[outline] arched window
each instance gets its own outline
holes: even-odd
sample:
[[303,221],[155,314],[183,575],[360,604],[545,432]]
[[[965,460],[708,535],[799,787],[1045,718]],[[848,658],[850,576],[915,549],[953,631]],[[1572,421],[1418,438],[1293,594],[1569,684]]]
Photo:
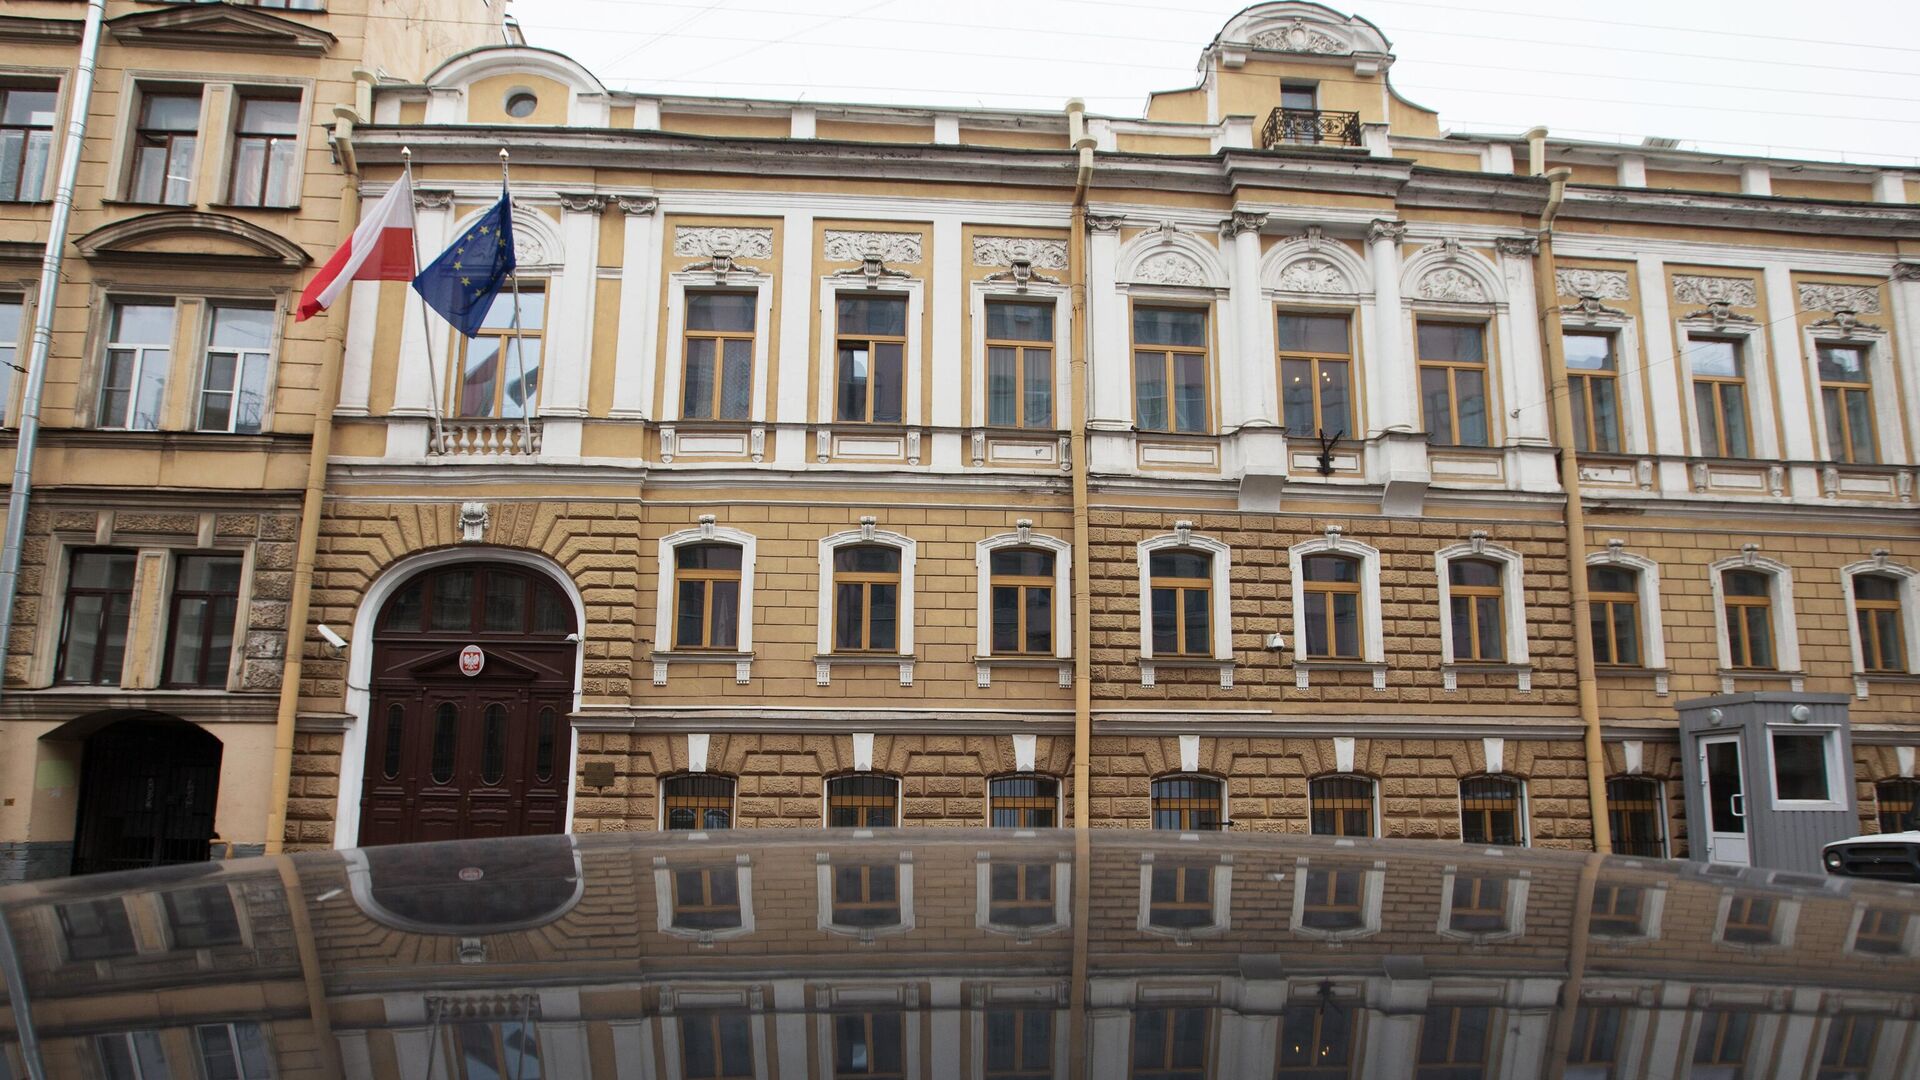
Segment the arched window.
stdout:
[[1309,658],[1359,660],[1363,658],[1362,587],[1362,563],[1360,559],[1330,554],[1314,554],[1302,559],[1304,609],[1300,618],[1302,654]]
[[1871,673],[1904,673],[1907,669],[1907,648],[1902,631],[1903,618],[1900,580],[1890,575],[1866,573],[1853,576],[1854,617],[1863,671]]
[[1503,662],[1506,658],[1504,616],[1506,582],[1503,564],[1491,560],[1471,558],[1456,558],[1448,561],[1449,617],[1452,631],[1453,659],[1457,662]]
[[505,566],[461,564],[424,572],[404,585],[384,604],[379,632],[407,634],[508,635],[515,637],[563,637],[575,629],[572,605],[556,585],[543,575]]
[[899,549],[884,545],[860,545],[837,548],[833,553],[833,652],[896,652],[899,647],[899,623],[901,611],[901,555]]
[[742,567],[742,548],[731,544],[687,544],[675,548],[675,614],[673,648],[677,650],[735,650],[739,643],[739,614]]
[[1607,794],[1613,853],[1658,858],[1666,857],[1664,810],[1660,783],[1652,778],[1632,776],[1607,780]]
[[1878,826],[1882,834],[1920,829],[1920,816],[1916,816],[1916,803],[1920,796],[1920,780],[1904,778],[1881,781],[1875,787]]
[[662,828],[669,830],[725,829],[732,827],[735,790],[735,781],[729,778],[704,774],[690,774],[661,780],[662,812]]
[[1053,655],[1056,611],[1055,553],[1039,549],[1013,548],[992,551],[990,555],[990,585],[991,651],[993,655]]
[[1152,781],[1151,790],[1152,828],[1156,829],[1184,831],[1216,831],[1223,828],[1225,821],[1223,784],[1218,779],[1202,776],[1178,775]]
[[827,809],[826,826],[859,828],[892,827],[899,823],[899,780],[889,776],[870,774],[857,774],[831,778],[826,783]]
[[1196,656],[1211,657],[1214,653],[1212,614],[1212,556],[1207,552],[1189,549],[1171,549],[1151,552],[1150,558],[1152,655],[1158,657]]
[[1524,846],[1526,842],[1526,830],[1523,782],[1516,778],[1500,776],[1476,776],[1460,780],[1460,791],[1463,843]]
[[1724,615],[1730,667],[1747,670],[1774,670],[1778,665],[1774,644],[1771,576],[1763,572],[1751,570],[1727,570],[1722,575]]
[[1644,662],[1640,641],[1639,574],[1633,568],[1611,565],[1588,566],[1590,618],[1595,664],[1607,666],[1639,666]]
[[1375,784],[1367,778],[1351,776],[1328,776],[1312,780],[1309,785],[1311,833],[1315,835],[1369,837],[1375,835]]
[[1023,775],[997,778],[989,782],[990,826],[997,828],[1054,828],[1059,822],[1059,782],[1049,777]]

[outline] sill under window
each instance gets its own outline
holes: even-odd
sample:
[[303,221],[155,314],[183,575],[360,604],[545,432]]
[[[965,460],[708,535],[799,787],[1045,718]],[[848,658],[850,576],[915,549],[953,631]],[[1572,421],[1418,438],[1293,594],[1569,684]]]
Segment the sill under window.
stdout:
[[1444,691],[1451,692],[1457,691],[1457,679],[1460,674],[1501,674],[1510,673],[1516,676],[1516,689],[1522,692],[1531,692],[1531,686],[1533,667],[1531,663],[1515,664],[1498,661],[1478,661],[1457,660],[1441,664]]
[[1296,657],[1293,663],[1296,689],[1309,689],[1311,685],[1311,671],[1363,671],[1372,673],[1372,687],[1376,690],[1386,690],[1386,676],[1391,666],[1384,661],[1373,661],[1350,658],[1318,657]]
[[826,686],[831,684],[832,670],[835,666],[859,667],[870,666],[897,666],[899,670],[899,683],[903,686],[911,686],[913,682],[916,658],[913,654],[870,652],[817,654],[814,658],[816,673],[816,685]]
[[211,208],[229,211],[237,210],[244,211],[272,211],[277,212],[296,211],[300,209],[300,203],[284,204],[246,204],[216,201],[208,204]]
[[1733,693],[1735,682],[1765,680],[1778,681],[1783,680],[1788,681],[1793,692],[1800,692],[1804,690],[1806,675],[1804,670],[1758,669],[1721,668],[1716,672],[1722,685],[1722,693]]
[[1135,659],[1140,671],[1140,686],[1155,687],[1158,669],[1209,669],[1218,671],[1220,689],[1232,689],[1237,660],[1187,655],[1157,656],[1142,655]]
[[986,688],[991,686],[993,668],[1034,669],[1057,668],[1057,686],[1063,689],[1071,687],[1073,674],[1073,658],[1041,654],[1005,654],[978,656],[974,657],[977,688]]
[[1609,665],[1596,663],[1595,672],[1597,677],[1609,677],[1638,679],[1649,677],[1653,679],[1656,696],[1666,696],[1669,692],[1670,668],[1657,668],[1635,665]]
[[192,201],[177,202],[140,200],[129,198],[108,198],[99,200],[101,204],[107,206],[119,206],[162,210],[167,209],[190,209],[198,205]]
[[735,668],[735,683],[743,686],[751,682],[754,653],[725,650],[683,650],[677,651],[655,650],[649,658],[653,666],[652,685],[663,686],[667,684],[669,665],[674,664],[732,664]]

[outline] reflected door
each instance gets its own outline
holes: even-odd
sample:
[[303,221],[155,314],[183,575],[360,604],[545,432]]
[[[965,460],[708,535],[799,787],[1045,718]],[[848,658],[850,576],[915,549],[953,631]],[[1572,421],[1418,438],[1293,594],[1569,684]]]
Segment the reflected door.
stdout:
[[1746,823],[1747,802],[1744,784],[1740,743],[1737,734],[1701,738],[1699,742],[1700,772],[1708,826],[1707,861],[1749,866],[1750,860]]

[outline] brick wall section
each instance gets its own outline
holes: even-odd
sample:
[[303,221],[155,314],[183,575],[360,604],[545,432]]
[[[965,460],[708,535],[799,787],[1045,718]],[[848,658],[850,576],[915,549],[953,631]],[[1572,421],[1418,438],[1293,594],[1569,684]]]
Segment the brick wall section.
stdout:
[[345,735],[330,731],[296,731],[288,804],[283,837],[288,850],[322,850],[332,847],[341,757]]
[[[1485,705],[1546,706],[1561,714],[1576,705],[1566,556],[1562,530],[1552,525],[1222,513],[1188,514],[1095,509],[1090,515],[1095,699],[1246,702],[1412,704],[1467,708]],[[1193,520],[1195,532],[1231,547],[1232,631],[1236,668],[1232,690],[1221,690],[1212,669],[1160,668],[1154,688],[1141,687],[1138,664],[1141,619],[1137,543],[1170,532],[1180,519]],[[1369,671],[1313,671],[1309,690],[1295,689],[1292,649],[1278,654],[1264,645],[1268,633],[1284,633],[1291,644],[1296,635],[1288,552],[1291,545],[1324,537],[1328,526],[1341,526],[1345,537],[1380,549],[1384,651],[1390,666],[1386,691],[1372,691]],[[1478,674],[1462,669],[1455,692],[1444,691],[1440,667],[1438,585],[1434,555],[1439,549],[1467,541],[1476,528],[1489,531],[1489,542],[1519,552],[1524,561],[1533,691],[1520,693],[1513,672]]]

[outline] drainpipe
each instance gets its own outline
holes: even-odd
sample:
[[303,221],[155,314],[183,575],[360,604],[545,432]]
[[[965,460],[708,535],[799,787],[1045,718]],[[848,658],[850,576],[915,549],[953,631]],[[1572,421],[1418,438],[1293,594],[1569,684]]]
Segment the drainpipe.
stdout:
[[104,0],[89,0],[75,73],[66,134],[36,295],[35,316],[17,436],[16,458],[8,500],[3,542],[0,546],[0,666],[11,653],[10,642],[30,492],[32,467],[40,422],[40,410],[50,353],[53,321],[80,160],[82,156],[104,11]]
[[[1084,102],[1077,98],[1068,101],[1069,138],[1077,160],[1068,249],[1068,274],[1071,313],[1069,442],[1072,471],[1073,644],[1074,675],[1073,820],[1076,827],[1072,901],[1073,950],[1068,990],[1070,1046],[1086,1047],[1090,902],[1092,859],[1090,839],[1091,663],[1091,587],[1088,459],[1085,434],[1087,406],[1088,342],[1086,283],[1086,200],[1093,171],[1095,141],[1086,131]],[[1072,1080],[1086,1080],[1087,1054],[1075,1053],[1070,1073]]]
[[[1566,526],[1578,699],[1584,734],[1584,748],[1595,851],[1603,853],[1612,851],[1606,792],[1606,769],[1600,723],[1587,576],[1585,572],[1586,530],[1562,333],[1562,321],[1555,285],[1555,259],[1552,244],[1552,227],[1562,204],[1571,170],[1562,166],[1545,174],[1550,184],[1549,197],[1541,216],[1538,230],[1539,252],[1535,276],[1536,296],[1546,363],[1555,442],[1558,453],[1561,483],[1567,500]],[[1529,132],[1534,168],[1544,164],[1544,128]]]
[[[338,402],[340,377],[353,289],[347,289],[327,314],[325,336],[290,599],[275,734],[274,756],[265,852],[275,854],[283,851],[310,596],[332,434],[332,417]],[[335,152],[343,166],[339,223],[340,243],[345,244],[357,226],[360,209],[359,180],[351,145],[352,118],[336,109]],[[356,78],[370,82],[370,73],[355,71]]]

